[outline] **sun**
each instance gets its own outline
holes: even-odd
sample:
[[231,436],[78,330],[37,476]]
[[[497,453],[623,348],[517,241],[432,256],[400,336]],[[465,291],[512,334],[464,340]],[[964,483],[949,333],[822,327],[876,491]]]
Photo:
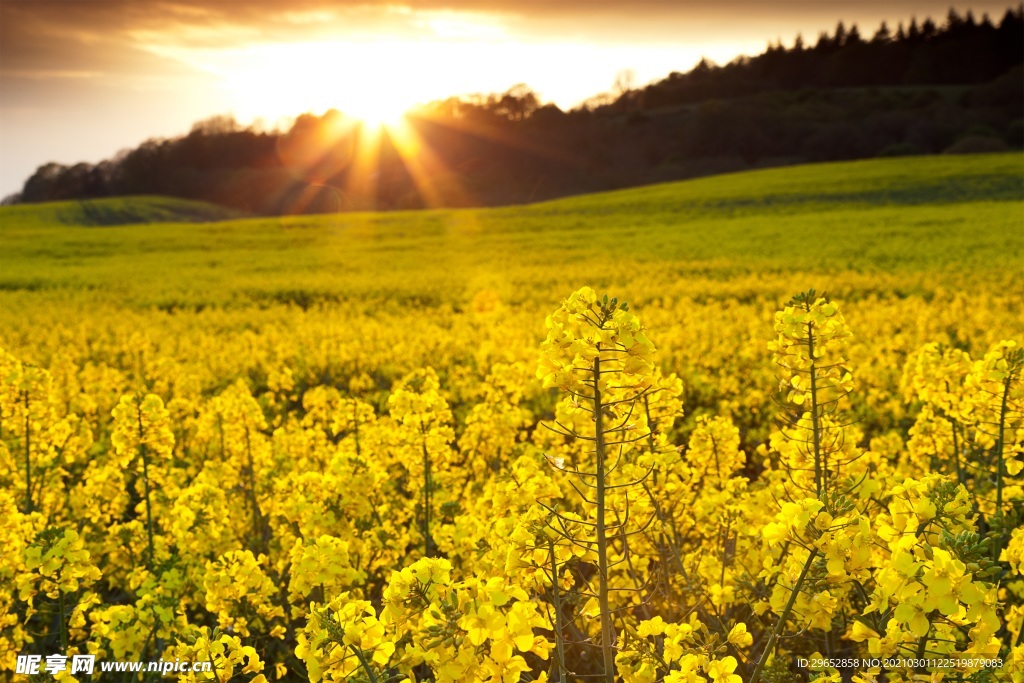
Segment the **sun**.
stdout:
[[347,103],[339,103],[338,109],[346,116],[359,120],[369,129],[373,130],[386,129],[395,129],[401,126],[410,107],[409,103],[403,102],[400,98],[384,94],[370,93]]
[[[425,98],[421,94],[430,84],[420,82],[409,73],[408,64],[417,60],[416,46],[397,43],[375,44],[311,43],[250,46],[219,55],[217,62],[208,68],[223,79],[225,91],[237,116],[242,119],[283,120],[303,112],[318,113],[333,109],[350,118],[360,120],[373,129],[399,125],[406,111]],[[368,62],[373,68],[348,68],[324,65],[354,64],[360,61]],[[360,52],[366,52],[365,59],[359,60]]]

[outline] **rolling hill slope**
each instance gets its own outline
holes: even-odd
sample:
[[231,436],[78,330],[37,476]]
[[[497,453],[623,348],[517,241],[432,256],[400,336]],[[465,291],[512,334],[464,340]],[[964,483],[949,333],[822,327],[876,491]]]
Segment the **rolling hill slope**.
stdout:
[[242,212],[208,203],[160,196],[135,196],[129,197],[23,204],[0,208],[0,223],[10,227],[97,226],[116,226],[154,223],[197,222],[207,222],[242,217]]
[[[226,220],[230,213],[211,206],[156,198],[132,198],[99,202],[89,211],[73,202],[0,208],[0,242],[3,246],[2,290],[84,290],[141,304],[212,305],[272,300],[310,305],[319,301],[457,300],[480,282],[499,282],[512,298],[524,298],[540,283],[567,277],[607,281],[622,277],[622,268],[643,267],[668,272],[699,272],[718,279],[761,272],[915,272],[993,269],[1007,272],[1024,268],[1024,160],[1019,153],[957,157],[924,157],[814,165],[735,174],[508,208],[347,214]],[[146,222],[145,230],[123,226],[129,220]]]

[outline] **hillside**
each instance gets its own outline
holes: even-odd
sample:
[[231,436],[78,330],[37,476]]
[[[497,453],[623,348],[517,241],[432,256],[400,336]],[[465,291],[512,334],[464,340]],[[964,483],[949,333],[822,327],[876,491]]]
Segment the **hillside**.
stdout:
[[[376,300],[461,304],[468,291],[483,284],[501,289],[504,297],[523,301],[538,284],[553,277],[616,278],[608,264],[646,264],[652,271],[686,273],[688,268],[722,279],[765,270],[787,272],[795,270],[885,272],[1019,268],[1024,261],[1023,157],[1013,154],[907,158],[813,165],[735,174],[578,197],[513,208],[445,210],[240,219],[207,223],[146,224],[145,229],[106,226],[77,227],[67,224],[87,217],[70,213],[71,203],[0,207],[0,232],[6,257],[0,285],[4,290],[41,289],[97,291],[138,304],[186,307],[275,301],[306,306],[342,300],[369,306]],[[121,215],[158,216],[160,206],[177,220],[198,215],[196,206],[145,198],[114,203]]]
[[107,198],[0,207],[0,222],[11,228],[40,228],[60,226],[116,226],[158,223],[184,223],[207,222],[242,217],[240,211],[205,202],[158,196],[134,196],[121,198]]

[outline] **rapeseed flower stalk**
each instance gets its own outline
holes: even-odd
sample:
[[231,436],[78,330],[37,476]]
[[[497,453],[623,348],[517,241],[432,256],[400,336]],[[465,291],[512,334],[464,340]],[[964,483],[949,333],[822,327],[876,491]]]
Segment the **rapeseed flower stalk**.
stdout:
[[[976,440],[979,451],[987,456],[984,460],[989,477],[989,490],[994,489],[994,499],[983,500],[981,507],[996,534],[993,559],[997,558],[1010,530],[1024,522],[1024,493],[1019,476],[1024,468],[1024,351],[1013,340],[1004,340],[995,345],[983,358],[975,362],[964,382],[976,423]],[[1009,507],[1003,504],[1008,491],[1014,504]]]
[[114,427],[111,436],[111,441],[120,459],[121,468],[125,469],[137,459],[141,464],[141,475],[146,515],[146,531],[148,543],[146,566],[151,572],[154,567],[154,516],[152,496],[151,464],[155,456],[161,464],[172,456],[173,448],[173,434],[170,428],[169,417],[162,400],[156,395],[129,394],[122,397],[118,405],[113,411]]
[[537,606],[524,590],[500,577],[476,578],[460,582],[451,580],[452,564],[441,558],[421,558],[410,566],[393,573],[383,594],[383,608],[378,615],[370,602],[356,599],[345,591],[323,607],[313,604],[305,629],[299,634],[296,654],[304,661],[312,681],[394,681],[414,676],[414,671],[425,666],[438,683],[518,681],[522,673],[531,670],[523,655],[531,654],[546,660],[551,646],[545,638],[534,634],[534,628],[550,628],[550,624],[537,610]]
[[440,392],[440,383],[433,368],[426,368],[404,378],[395,388],[388,400],[390,415],[400,427],[401,451],[398,460],[411,477],[419,479],[419,489],[421,528],[425,556],[432,556],[436,550],[432,529],[436,505],[435,495],[439,488],[439,479],[443,479],[451,470],[453,455],[450,445],[454,438],[451,412],[446,401]]
[[353,598],[344,591],[327,604],[315,605],[305,628],[299,633],[296,654],[304,663],[310,681],[366,681],[370,683],[382,683],[399,679],[393,671],[396,644],[385,631],[385,626],[377,618],[376,612],[370,602]]
[[193,627],[187,635],[183,636],[171,654],[177,659],[188,662],[210,662],[211,672],[198,674],[190,671],[179,674],[178,680],[188,683],[198,683],[211,680],[219,682],[231,681],[240,676],[251,675],[245,679],[252,683],[267,683],[267,678],[263,672],[265,665],[254,647],[243,645],[240,637],[220,632],[220,630],[204,627]]
[[[207,610],[218,617],[218,627],[244,637],[250,636],[250,623],[255,622],[261,625],[260,632],[267,633],[274,631],[274,627],[284,616],[284,610],[275,603],[279,589],[260,565],[268,559],[264,556],[254,557],[250,550],[227,552],[216,561],[208,563],[204,583]],[[278,630],[279,637],[284,633]]]
[[[547,338],[542,344],[537,374],[545,387],[557,387],[568,394],[557,406],[552,430],[566,438],[590,444],[586,454],[588,462],[553,460],[554,467],[574,476],[584,489],[573,487],[593,513],[593,520],[583,523],[592,530],[593,537],[571,538],[572,542],[593,548],[597,562],[597,590],[590,596],[595,601],[601,624],[600,645],[604,680],[614,682],[616,638],[609,595],[611,566],[629,560],[629,533],[629,489],[638,488],[648,473],[616,478],[616,469],[623,473],[638,444],[648,440],[650,432],[641,400],[655,387],[654,348],[637,317],[615,299],[599,299],[593,290],[585,286],[565,299],[559,309],[546,318]],[[551,507],[555,530],[568,535],[562,524],[575,521]],[[610,560],[610,535],[619,542],[618,559]],[[622,513],[609,507],[611,493],[621,499]],[[615,521],[606,518],[611,510]],[[583,489],[593,491],[591,499]]]
[[3,400],[0,404],[0,431],[6,439],[13,435],[20,436],[23,456],[24,514],[31,514],[35,509],[35,493],[33,483],[33,471],[39,467],[34,451],[40,450],[39,445],[33,443],[33,432],[49,422],[46,407],[50,386],[50,375],[43,369],[22,363],[0,349],[3,364],[0,369],[3,373],[4,385]]
[[968,464],[969,430],[975,422],[963,383],[972,366],[970,355],[964,350],[930,342],[909,358],[904,368],[901,386],[905,399],[922,402],[923,406],[911,430],[910,451],[920,462],[921,473],[942,465],[947,452],[952,459],[959,483],[966,484],[968,479]]
[[692,614],[685,622],[666,622],[660,617],[642,621],[628,634],[628,644],[617,656],[618,669],[624,683],[652,683],[657,680],[672,681],[712,681],[716,683],[741,683],[741,677],[735,673],[739,661],[732,655],[722,655],[729,644],[745,648],[753,642],[742,621],[735,625],[723,640]]
[[[847,425],[842,412],[843,404],[854,387],[853,377],[844,358],[844,351],[851,333],[837,305],[829,301],[827,296],[818,296],[813,289],[793,297],[775,316],[775,330],[778,336],[768,346],[779,369],[779,391],[783,408],[779,417],[783,439],[779,442],[794,484],[818,498],[835,489],[844,461],[851,457],[843,451],[846,446],[844,429]],[[813,487],[805,482],[804,472],[813,475]]]
[[[843,404],[855,385],[844,355],[851,333],[837,305],[811,289],[793,297],[775,317],[776,338],[767,345],[779,370],[780,431],[773,435],[772,445],[782,457],[789,484],[802,491],[800,499],[785,503],[775,521],[764,528],[765,542],[771,545],[785,543],[780,562],[786,562],[773,588],[770,605],[778,617],[769,634],[751,678],[751,683],[758,683],[798,602],[809,625],[829,631],[838,603],[829,590],[818,590],[812,598],[801,593],[820,571],[812,571],[821,554],[825,556],[824,573],[844,578],[849,570],[863,564],[867,559],[852,552],[867,534],[866,523],[846,497],[856,487],[852,481],[841,482],[842,467],[854,461],[846,440]],[[792,543],[806,554],[801,562],[797,552],[789,552]]]
[[472,470],[471,482],[476,483],[486,480],[485,472],[498,472],[507,465],[521,452],[520,443],[523,431],[530,425],[530,412],[522,406],[524,385],[529,381],[528,372],[522,363],[509,364],[499,363],[493,365],[483,383],[481,401],[474,406],[465,418],[465,428],[459,439],[460,451],[473,454],[463,466]]
[[37,612],[36,598],[43,595],[55,603],[61,653],[67,653],[69,649],[69,626],[73,613],[81,607],[87,608],[93,599],[89,594],[82,596],[80,592],[101,579],[101,572],[92,562],[83,540],[76,531],[50,527],[39,533],[34,541],[23,550],[24,566],[17,579],[15,586],[19,600],[27,603],[26,622]]
[[209,401],[199,420],[198,438],[216,450],[218,457],[207,462],[205,469],[209,471],[212,478],[222,481],[240,477],[241,485],[232,486],[232,490],[242,492],[250,523],[247,536],[250,549],[256,554],[268,552],[272,534],[269,522],[262,508],[262,500],[266,494],[263,479],[272,467],[269,443],[265,433],[268,427],[265,415],[245,382],[239,379]]
[[557,681],[567,680],[566,633],[570,625],[566,618],[567,606],[580,599],[572,573],[583,562],[593,563],[597,559],[595,550],[576,540],[586,537],[585,521],[573,513],[565,512],[557,522],[558,530],[553,527],[553,513],[538,503],[525,512],[518,520],[512,534],[505,570],[518,584],[534,588],[546,599],[547,617],[554,630],[556,655],[553,664],[558,673]]
[[31,363],[23,362],[0,348],[0,485],[19,490],[22,513],[29,514],[38,511],[48,517],[62,514],[69,501],[61,492],[63,480],[69,476],[69,470],[85,461],[93,440],[92,432],[78,415],[62,415],[58,404],[59,396],[52,374],[47,370]]
[[[317,539],[296,540],[290,554],[288,591],[292,603],[298,603],[304,596],[315,595],[322,605],[328,595],[334,595],[347,590],[359,591],[358,587],[364,583],[366,578],[365,572],[352,567],[352,543],[325,534]],[[291,615],[296,616],[300,611],[293,609]]]

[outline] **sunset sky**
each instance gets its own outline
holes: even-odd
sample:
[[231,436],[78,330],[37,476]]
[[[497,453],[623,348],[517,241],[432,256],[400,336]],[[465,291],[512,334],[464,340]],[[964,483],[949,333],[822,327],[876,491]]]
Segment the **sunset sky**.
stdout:
[[[500,92],[524,82],[546,100],[568,109],[591,96],[611,89],[617,73],[632,69],[637,86],[692,67],[703,56],[722,64],[741,54],[757,54],[776,38],[788,45],[799,31],[810,42],[841,20],[870,36],[883,18],[894,28],[898,21],[931,16],[940,23],[951,5],[940,0],[791,0],[783,3],[760,0],[633,0],[434,0],[366,2],[339,0],[1,0],[0,5],[0,196],[16,191],[35,168],[46,162],[96,162],[147,138],[184,134],[196,120],[231,112],[244,124],[261,117],[268,125],[306,111],[321,112],[331,107],[365,118],[387,118],[415,104],[462,94]],[[1009,2],[975,2],[955,5],[959,12],[988,13],[998,22]]]

